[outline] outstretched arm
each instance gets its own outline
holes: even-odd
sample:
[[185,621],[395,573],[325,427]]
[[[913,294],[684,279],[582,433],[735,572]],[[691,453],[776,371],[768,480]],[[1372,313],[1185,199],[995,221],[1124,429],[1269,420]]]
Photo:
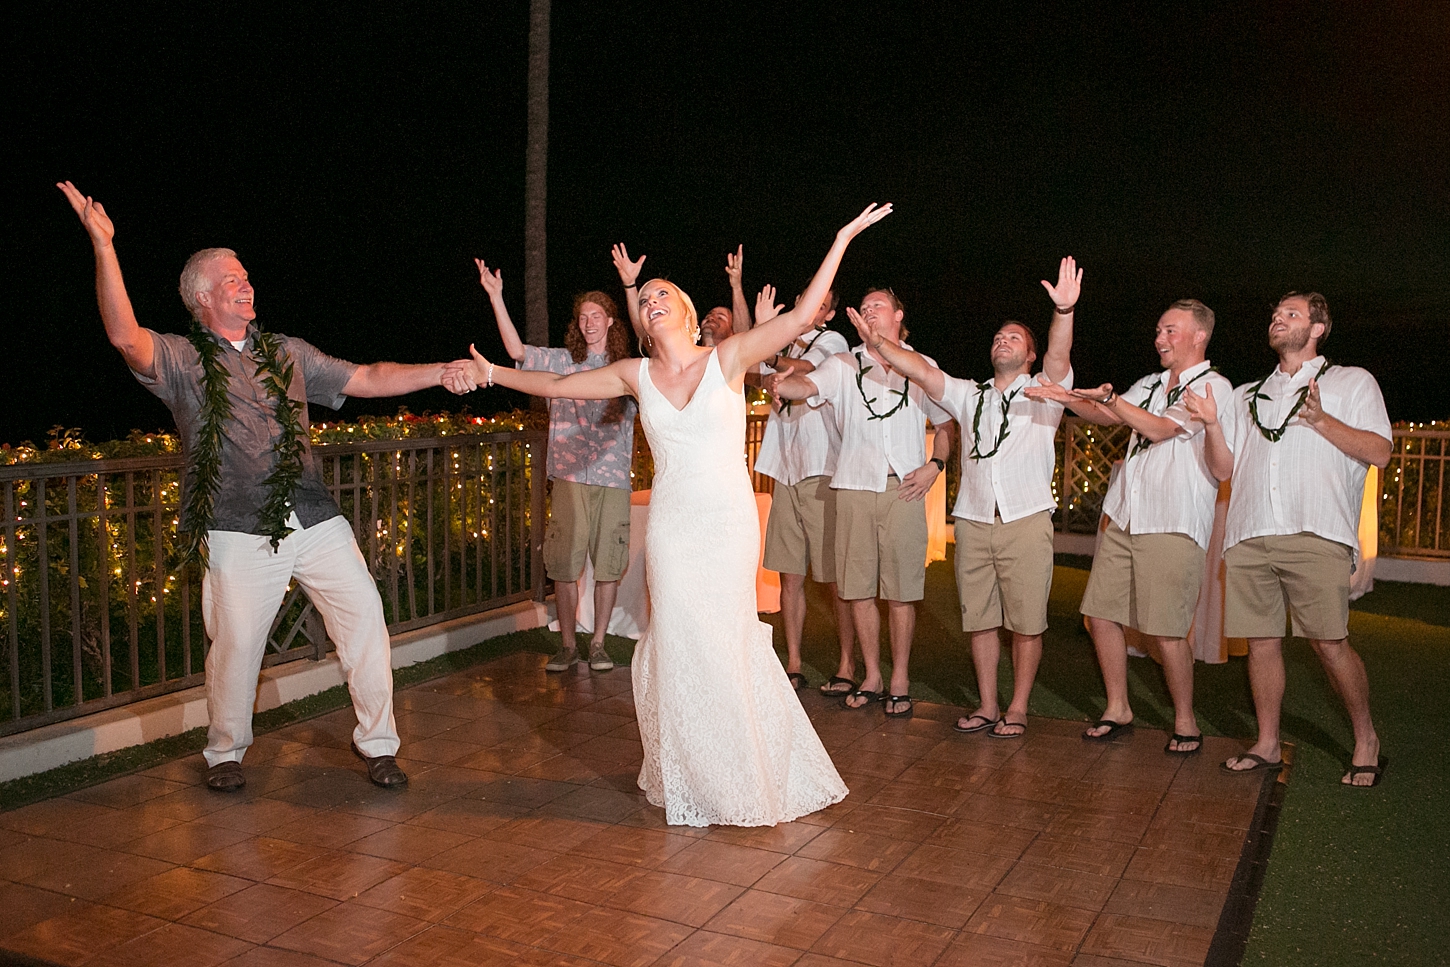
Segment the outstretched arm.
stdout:
[[628,315],[638,343],[642,348],[646,345],[645,336],[639,309],[639,295],[637,281],[646,258],[643,254],[638,260],[631,261],[624,243],[617,243],[612,250],[613,261],[625,290],[625,301]]
[[1059,385],[1048,382],[1045,373],[1038,376],[1037,384],[1027,386],[1023,393],[1030,399],[1041,401],[1046,400],[1062,403],[1080,417],[1102,425],[1127,425],[1141,437],[1155,443],[1189,431],[1178,423],[1164,416],[1156,416],[1119,396],[1109,383],[1098,387],[1068,390]]
[[472,360],[472,377],[479,386],[499,385],[544,398],[595,399],[611,399],[626,395],[636,395],[637,377],[640,362],[637,358],[620,360],[603,367],[563,376],[543,371],[529,371],[494,365],[470,345]]
[[1211,386],[1205,386],[1203,396],[1197,396],[1191,387],[1186,387],[1183,398],[1184,405],[1192,418],[1204,425],[1205,460],[1210,472],[1220,482],[1228,480],[1232,475],[1234,459],[1218,417],[1217,403]]
[[819,394],[818,386],[812,378],[806,375],[795,373],[794,366],[797,361],[793,360],[782,371],[765,377],[762,382],[763,388],[778,399],[793,400],[804,400]]
[[892,210],[891,203],[879,207],[874,203],[838,231],[834,242],[804,293],[792,309],[729,340],[717,350],[717,357],[727,381],[731,382],[752,366],[772,357],[812,327],[816,311],[826,297],[847,247],[860,232],[889,215]]
[[458,360],[449,363],[407,364],[381,362],[359,366],[343,389],[344,395],[365,398],[398,396],[441,385],[458,395],[475,388],[471,375],[473,367],[470,360]]
[[490,272],[483,259],[475,259],[480,275],[480,283],[489,296],[500,335],[507,353],[516,362],[522,361],[525,355],[524,346],[511,319],[503,299],[503,285],[500,268]]
[[752,326],[748,303],[743,290],[743,244],[737,247],[736,253],[727,255],[726,273],[730,281],[732,296],[732,333],[739,334]]
[[1392,441],[1372,431],[1357,429],[1326,413],[1323,409],[1317,380],[1311,378],[1306,396],[1298,417],[1344,453],[1357,461],[1384,469],[1390,460],[1393,448]]
[[923,388],[931,399],[939,402],[945,392],[945,374],[921,355],[900,345],[869,326],[861,315],[853,308],[847,307],[848,317],[862,335],[869,346],[898,372]]
[[96,265],[96,288],[99,308],[109,341],[120,352],[129,368],[146,377],[154,376],[154,345],[150,333],[139,326],[126,290],[113,244],[114,228],[102,205],[88,196],[83,196],[69,180],[57,184],[76,213],[92,241]]
[[1071,255],[1061,260],[1058,280],[1055,286],[1043,279],[1041,283],[1053,301],[1055,308],[1049,331],[1047,348],[1043,358],[1043,372],[1055,383],[1060,383],[1066,379],[1071,369],[1070,354],[1073,338],[1074,307],[1080,295],[1082,272]]

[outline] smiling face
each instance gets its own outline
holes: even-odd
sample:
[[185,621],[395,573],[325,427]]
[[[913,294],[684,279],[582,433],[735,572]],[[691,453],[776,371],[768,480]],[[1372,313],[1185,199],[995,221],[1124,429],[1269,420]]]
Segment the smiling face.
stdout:
[[247,323],[255,319],[254,292],[246,271],[238,259],[232,256],[224,256],[210,261],[205,267],[205,277],[210,283],[209,289],[197,291],[195,298],[201,309],[201,322],[213,330],[223,333],[233,333],[245,330]]
[[639,292],[640,321],[651,339],[669,338],[669,333],[678,333],[691,342],[695,341],[698,325],[693,306],[678,287],[667,281],[656,279],[646,284]]
[[1306,349],[1311,339],[1318,341],[1324,333],[1324,327],[1320,324],[1311,322],[1309,300],[1302,296],[1293,296],[1283,299],[1274,311],[1269,328],[1269,341],[1271,348],[1281,355],[1297,353]]
[[1181,370],[1203,361],[1208,335],[1198,324],[1192,312],[1180,309],[1170,309],[1162,315],[1157,325],[1155,340],[1155,348],[1160,358],[1160,364],[1164,369]]
[[1031,334],[1021,324],[1009,322],[1001,327],[993,339],[990,355],[994,373],[998,376],[1006,376],[1029,372],[1032,364],[1037,358]]
[[586,301],[580,305],[576,323],[590,354],[604,353],[606,347],[610,326],[616,321],[610,317],[603,307],[594,302]]
[[733,325],[731,311],[723,307],[716,307],[711,309],[700,323],[702,337],[709,344],[717,345],[733,334]]

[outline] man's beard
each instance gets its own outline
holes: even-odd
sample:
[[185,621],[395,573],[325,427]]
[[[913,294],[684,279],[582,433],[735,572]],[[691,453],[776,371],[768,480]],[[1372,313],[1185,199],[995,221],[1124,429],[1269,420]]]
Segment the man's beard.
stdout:
[[1270,348],[1279,353],[1290,352],[1298,352],[1304,349],[1310,337],[1310,333],[1307,328],[1296,332],[1290,328],[1277,337],[1270,337]]

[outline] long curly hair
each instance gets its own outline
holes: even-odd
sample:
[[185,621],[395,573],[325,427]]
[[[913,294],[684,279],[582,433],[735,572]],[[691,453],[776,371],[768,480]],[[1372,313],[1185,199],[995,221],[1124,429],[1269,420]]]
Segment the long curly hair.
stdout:
[[565,347],[570,351],[573,362],[581,363],[588,357],[588,348],[578,324],[579,315],[584,303],[593,303],[599,306],[612,321],[607,334],[606,347],[607,358],[610,363],[632,356],[628,331],[629,327],[627,317],[622,319],[617,304],[609,295],[601,291],[591,290],[579,294],[574,297],[569,326],[565,338]]

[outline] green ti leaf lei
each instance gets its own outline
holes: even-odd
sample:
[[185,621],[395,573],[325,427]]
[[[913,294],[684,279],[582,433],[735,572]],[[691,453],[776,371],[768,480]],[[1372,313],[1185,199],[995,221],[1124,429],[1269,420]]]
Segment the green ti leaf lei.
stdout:
[[894,394],[898,396],[896,404],[888,411],[884,413],[877,413],[872,405],[876,402],[876,397],[867,397],[864,388],[864,376],[875,368],[865,363],[862,355],[859,351],[854,354],[858,364],[856,379],[859,394],[869,414],[868,420],[884,420],[894,415],[910,402],[908,394],[911,384],[909,379],[905,379],[903,386],[898,390],[887,390],[888,394]]
[[[792,357],[789,353],[794,344],[787,346],[783,354],[787,360],[800,358],[809,352],[819,338],[828,331],[823,325],[802,349],[799,357]],[[782,416],[788,415],[792,406],[798,401],[786,399],[780,401],[779,410]]]
[[[1168,391],[1164,407],[1165,411],[1175,405],[1182,396],[1187,387],[1212,372],[1217,372],[1216,368],[1210,367],[1188,381]],[[1132,432],[1132,445],[1126,459],[1130,460],[1151,446],[1152,441],[1140,436],[1136,431]],[[1162,384],[1162,378],[1161,373],[1157,380],[1149,387],[1144,402],[1143,409],[1147,410],[1147,406],[1151,401],[1152,396]]]
[[[1271,373],[1249,389],[1248,393],[1249,409],[1252,420],[1265,439],[1272,443],[1278,442],[1284,434],[1289,424],[1303,406],[1309,391],[1308,383],[1299,391],[1297,400],[1281,424],[1276,428],[1265,427],[1260,420],[1258,413],[1258,400],[1271,400],[1268,395],[1261,392],[1262,387],[1273,374]],[[1317,381],[1332,366],[1327,357],[1318,372],[1311,380]]]
[[[194,482],[186,504],[186,525],[180,536],[178,567],[194,561],[206,568],[208,561],[207,532],[211,529],[216,494],[220,486],[223,427],[233,414],[228,390],[230,375],[219,359],[223,350],[199,323],[193,321],[188,337],[200,356],[202,393],[201,426],[193,462]],[[268,493],[259,514],[259,523],[274,549],[294,530],[286,522],[292,511],[292,495],[303,471],[304,435],[299,421],[303,404],[290,398],[287,393],[293,374],[293,362],[283,354],[279,337],[258,329],[254,336],[259,378],[273,402],[275,418],[283,431],[273,448],[277,464],[264,482]]]
[[1001,404],[1001,420],[995,444],[990,452],[984,454],[980,452],[980,422],[987,390],[992,387],[991,381],[983,381],[976,384],[979,392],[972,423],[973,441],[969,457],[975,461],[993,457],[1000,449],[1005,440],[1010,434],[1008,415],[1011,403],[1021,391],[1023,387],[1003,396]]

